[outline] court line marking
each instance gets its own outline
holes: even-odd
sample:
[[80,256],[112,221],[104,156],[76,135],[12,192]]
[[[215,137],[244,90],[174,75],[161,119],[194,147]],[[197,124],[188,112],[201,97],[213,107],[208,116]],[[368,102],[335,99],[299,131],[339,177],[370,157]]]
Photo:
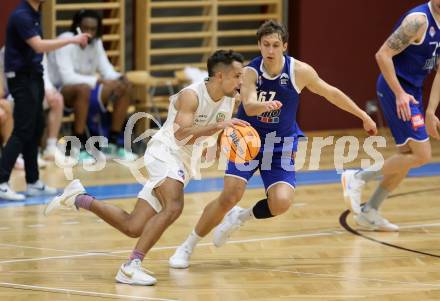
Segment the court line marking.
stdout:
[[419,282],[412,282],[393,280],[382,279],[365,277],[350,277],[341,275],[333,274],[316,273],[308,272],[293,271],[276,269],[268,269],[252,268],[248,268],[244,267],[244,269],[249,270],[272,272],[287,273],[300,275],[311,276],[315,276],[331,278],[336,278],[348,281],[367,281],[380,282],[396,284],[407,284],[417,286],[440,287],[440,284],[436,284]]
[[32,258],[20,259],[10,260],[0,261],[0,264],[14,263],[18,263],[35,261],[39,261],[57,259],[66,259],[82,257],[93,256],[107,256],[119,258],[126,258],[124,255],[124,257],[106,253],[83,253],[85,254],[68,255],[60,256],[40,257]]
[[[119,258],[126,258],[121,256],[118,256],[115,254],[128,253],[132,252],[132,250],[117,250],[119,251],[96,252],[87,252],[71,251],[71,253],[77,253],[73,255],[66,255],[45,257],[41,257],[0,261],[0,264],[25,262],[34,261],[38,261],[54,259],[59,259],[80,257],[91,256],[113,256]],[[227,244],[237,244],[249,242],[256,242],[265,241],[280,240],[296,238],[312,237],[319,236],[327,236],[337,234],[346,234],[346,231],[330,231],[314,233],[293,235],[287,236],[281,236],[261,238],[248,239],[244,240],[232,240],[227,242]],[[22,246],[10,244],[0,244],[0,246],[6,246],[26,248],[42,250],[48,250],[64,252],[70,252],[67,250],[63,250],[46,248],[32,247]],[[172,246],[154,247],[149,251],[158,251],[172,249],[176,249],[180,245]],[[196,246],[213,246],[213,243],[201,243]]]
[[80,251],[70,250],[60,249],[41,247],[37,247],[20,245],[14,244],[0,243],[0,247],[10,247],[26,249],[30,249],[48,251],[52,251],[69,253],[82,254],[88,254],[103,253],[107,254],[110,252],[104,251]]
[[[239,240],[232,240],[225,243],[227,244],[238,244],[252,242],[270,241],[277,240],[284,240],[298,238],[310,237],[323,236],[327,236],[345,234],[345,231],[336,230],[334,231],[329,231],[314,233],[306,234],[302,234],[286,236],[280,236],[260,238],[249,239]],[[180,245],[175,246],[170,246],[156,247],[151,249],[150,251],[158,251],[172,249],[177,249]],[[131,250],[121,250],[119,251],[113,251],[110,253],[114,254],[125,253],[133,251]],[[196,246],[214,246],[214,243],[200,243]]]
[[20,289],[35,290],[49,292],[68,293],[85,296],[108,297],[114,298],[116,297],[121,299],[126,298],[138,300],[173,301],[179,301],[175,299],[167,299],[161,298],[147,297],[127,295],[106,293],[102,293],[90,291],[75,290],[71,289],[59,288],[54,288],[50,287],[29,285],[19,284],[14,283],[0,282],[0,287],[5,287],[15,289]]
[[420,224],[422,225],[417,224],[413,225],[399,226],[400,229],[408,229],[424,227],[435,227],[440,226],[440,223],[434,223],[430,224]]
[[[342,230],[338,230],[330,230],[322,232],[286,236],[282,236],[259,238],[239,240],[231,240],[226,242],[226,244],[237,244],[251,242],[269,241],[276,240],[282,240],[296,238],[303,238],[319,236],[325,236],[338,235],[346,233],[346,232]],[[440,223],[434,223],[430,224],[415,224],[403,226],[399,227],[402,229],[406,229],[428,227],[435,227],[440,226]],[[176,249],[180,245],[176,246],[153,247],[150,251],[157,251],[171,249]],[[133,250],[122,250],[120,251],[113,251],[109,253],[115,254],[131,252]],[[196,246],[213,246],[213,243],[200,243]]]
[[[102,252],[89,252],[73,251],[57,249],[34,247],[9,244],[0,244],[0,247],[4,246],[42,250],[46,250],[70,253],[77,253],[74,255],[67,255],[44,257],[29,258],[0,261],[0,265],[8,263],[15,263],[56,259],[63,259],[92,256],[108,256],[118,258],[126,258],[121,256],[117,256],[117,254],[129,253],[133,250],[104,251]],[[279,240],[283,240],[299,238],[303,238],[323,236],[328,236],[345,234],[348,232],[341,230],[329,230],[327,231],[314,233],[269,237],[227,241],[227,244],[237,244],[257,242]],[[402,226],[399,228],[406,229],[428,227],[435,227],[440,226],[440,223],[432,223],[430,224],[417,224]],[[176,249],[180,245],[172,246],[154,247],[149,251],[158,251]],[[214,246],[214,243],[198,243],[197,247],[208,246]]]
[[[369,232],[371,233],[375,231],[363,231],[352,228],[347,222],[347,217],[351,211],[347,210],[340,215],[339,220],[340,225],[349,233],[356,236],[363,238],[371,242],[379,244],[383,246],[390,247],[402,251],[404,251],[431,257],[440,258],[440,255],[435,254],[405,247],[397,244],[388,242],[371,236],[367,236],[364,232]],[[410,227],[414,228],[414,225],[409,225]]]
[[[68,293],[91,296],[104,297],[109,297],[126,298],[138,300],[177,301],[173,299],[153,298],[145,297],[94,292],[60,288],[54,288],[11,283],[0,282],[0,286],[16,289],[33,289],[50,292]],[[33,249],[48,250],[64,252],[73,252],[78,254],[72,255],[58,256],[39,258],[33,258],[3,261],[0,264],[5,263],[12,263],[32,261],[48,260],[52,259],[71,258],[89,256],[115,256],[115,254],[131,252],[131,250],[123,250],[104,253],[90,252],[84,253],[77,251],[73,251],[25,246],[21,246],[10,244],[0,244],[0,246],[5,246],[26,248]],[[302,275],[308,275],[332,278],[337,278],[345,280],[387,282],[387,283],[408,284],[422,286],[440,287],[440,285],[421,283],[416,283],[359,277],[359,278],[348,277],[337,275],[289,271],[272,269],[260,269],[244,268],[250,270],[273,272],[281,272]],[[252,242],[270,241],[297,238],[327,236],[345,234],[346,231],[334,230],[315,233],[271,237],[237,240],[233,240],[226,242],[229,244],[238,244]],[[402,228],[435,227],[440,225],[440,223],[433,223],[431,224],[419,224],[402,226]],[[175,249],[179,246],[165,246],[161,247],[152,248],[151,251],[157,251],[171,249]],[[197,246],[212,246],[214,243],[202,243]]]

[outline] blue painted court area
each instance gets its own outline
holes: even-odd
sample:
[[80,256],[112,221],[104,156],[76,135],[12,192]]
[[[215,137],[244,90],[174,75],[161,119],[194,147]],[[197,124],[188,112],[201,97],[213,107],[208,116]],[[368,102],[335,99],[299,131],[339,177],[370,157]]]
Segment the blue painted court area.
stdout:
[[[99,186],[92,186],[86,187],[88,193],[100,200],[127,198],[132,198],[136,197],[142,186],[136,183],[131,184],[123,184]],[[339,183],[340,177],[336,170],[320,170],[316,171],[311,171],[297,172],[297,185],[301,186],[306,185],[326,184]],[[200,180],[194,180],[189,183],[185,190],[186,193],[208,192],[213,191],[220,191],[223,187],[223,177],[219,178],[208,178]],[[409,177],[423,177],[440,176],[440,163],[432,163],[410,171]],[[49,201],[50,197],[29,197],[25,201],[15,202],[0,200],[0,207],[39,205],[44,204]],[[255,175],[248,183],[248,188],[253,189],[264,188],[260,175]]]

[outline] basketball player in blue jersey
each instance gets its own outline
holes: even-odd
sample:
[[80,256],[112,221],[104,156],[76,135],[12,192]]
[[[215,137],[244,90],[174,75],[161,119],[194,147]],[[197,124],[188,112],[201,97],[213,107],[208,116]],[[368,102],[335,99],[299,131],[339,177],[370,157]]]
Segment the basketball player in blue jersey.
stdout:
[[[261,55],[250,62],[245,70],[241,92],[242,103],[238,111],[239,118],[247,121],[259,132],[263,146],[255,159],[257,163],[252,169],[229,161],[224,180],[224,188],[219,197],[207,205],[194,230],[176,251],[169,261],[170,266],[174,268],[188,268],[191,254],[198,241],[218,225],[214,233],[214,244],[219,247],[225,243],[232,232],[240,227],[243,223],[252,219],[264,219],[280,215],[288,210],[293,200],[296,183],[294,168],[294,157],[291,150],[296,151],[296,139],[300,132],[297,126],[296,119],[300,91],[305,88],[323,97],[336,106],[360,118],[366,131],[375,134],[377,130],[374,121],[341,91],[322,80],[311,66],[284,54],[287,48],[288,33],[283,25],[273,21],[266,21],[256,32]],[[248,180],[258,168],[265,186],[267,198],[259,201],[251,208],[245,209],[235,206],[243,196]],[[224,222],[220,223],[225,216]]]
[[[397,153],[386,160],[381,169],[349,170],[344,172],[341,177],[344,194],[349,207],[355,215],[354,220],[361,226],[371,230],[386,231],[398,231],[399,227],[382,217],[378,212],[379,206],[406,176],[410,169],[424,165],[431,160],[431,147],[428,135],[440,140],[439,132],[440,124],[439,119],[434,115],[440,100],[440,72],[438,68],[432,85],[428,108],[424,117],[422,101],[422,90],[424,78],[437,66],[440,50],[440,0],[433,0],[411,10],[404,15],[398,23],[394,32],[381,47],[375,56],[382,73],[377,82],[377,93],[385,116],[397,146]],[[361,207],[361,192],[365,183],[380,176],[384,176],[378,187],[365,205]]]

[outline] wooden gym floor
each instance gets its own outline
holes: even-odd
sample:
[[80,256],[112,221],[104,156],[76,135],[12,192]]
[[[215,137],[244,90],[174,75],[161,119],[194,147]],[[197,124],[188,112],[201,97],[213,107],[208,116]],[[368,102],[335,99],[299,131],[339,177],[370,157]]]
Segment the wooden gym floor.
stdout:
[[[46,218],[42,213],[44,205],[17,206],[0,203],[0,260],[0,300],[103,300],[107,299],[138,300],[373,300],[440,300],[440,176],[407,178],[384,204],[382,211],[384,216],[401,227],[400,233],[379,233],[364,231],[357,228],[345,208],[339,183],[298,185],[293,207],[286,214],[269,220],[251,221],[232,236],[230,243],[219,249],[211,244],[211,234],[203,240],[194,253],[191,267],[187,270],[175,270],[168,268],[167,261],[177,247],[193,228],[206,203],[217,195],[218,191],[186,193],[184,212],[175,224],[170,227],[144,261],[144,266],[155,273],[159,283],[153,287],[134,287],[115,283],[114,277],[121,263],[125,261],[135,243],[134,239],[127,238],[88,212],[64,211]],[[115,163],[110,163],[102,172],[87,172],[78,167],[74,171],[75,177],[79,177],[86,186],[105,186],[135,182],[129,172],[123,170]],[[53,165],[42,172],[42,178],[52,185],[61,188],[67,183],[61,170]],[[247,189],[240,206],[247,207],[265,195],[262,188]],[[320,169],[333,169],[333,147],[326,147],[321,158]],[[129,210],[134,206],[135,197],[107,201]],[[440,157],[440,142],[433,142],[434,158],[431,170],[438,172]],[[23,188],[23,172],[14,172],[13,187]],[[387,137],[389,147],[380,151],[387,157],[393,152],[392,141]],[[211,177],[222,177],[222,172],[211,169],[204,173]],[[375,189],[376,183],[367,184],[365,198]],[[338,132],[336,136],[356,134],[360,132]],[[343,167],[358,166],[361,158]],[[314,133],[310,136],[327,136],[333,133]]]

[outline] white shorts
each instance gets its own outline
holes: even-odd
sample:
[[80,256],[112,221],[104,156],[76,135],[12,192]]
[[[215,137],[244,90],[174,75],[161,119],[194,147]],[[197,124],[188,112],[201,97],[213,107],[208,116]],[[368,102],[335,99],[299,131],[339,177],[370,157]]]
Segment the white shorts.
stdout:
[[191,178],[190,174],[177,154],[173,153],[166,145],[157,141],[152,141],[148,146],[144,157],[144,161],[146,169],[149,175],[149,177],[143,188],[138,194],[138,198],[142,199],[148,202],[156,212],[160,212],[162,209],[162,204],[158,199],[153,189],[157,187],[168,177],[177,180],[183,183],[185,188]]

